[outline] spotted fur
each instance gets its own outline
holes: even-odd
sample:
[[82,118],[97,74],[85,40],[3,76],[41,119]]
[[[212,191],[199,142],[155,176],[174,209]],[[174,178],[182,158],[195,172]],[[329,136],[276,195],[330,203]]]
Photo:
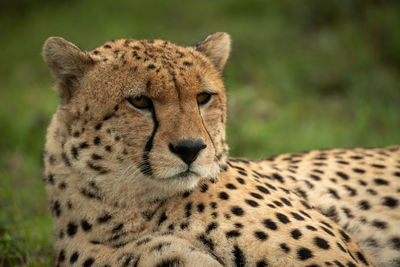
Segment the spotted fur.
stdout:
[[[255,162],[239,159],[227,158],[227,146],[225,142],[226,96],[221,73],[229,55],[231,38],[225,33],[215,33],[193,47],[182,47],[163,40],[142,40],[124,39],[109,42],[89,52],[83,50],[61,38],[51,37],[44,45],[43,54],[61,97],[61,103],[48,128],[44,156],[47,195],[54,221],[56,261],[57,266],[76,265],[91,266],[372,266],[370,259],[376,260],[361,236],[349,226],[347,219],[339,220],[330,214],[331,206],[345,205],[354,214],[351,200],[345,203],[344,194],[361,194],[360,189],[352,184],[361,177],[340,168],[339,163],[316,167],[319,171],[310,176],[309,166],[314,164],[314,154],[303,154],[304,166],[293,167],[295,159],[287,160],[281,157]],[[383,173],[377,181],[383,189],[385,181],[393,185],[398,181],[399,153],[394,151],[381,162],[392,172],[388,179]],[[388,216],[385,221],[393,230],[396,217],[394,204],[397,197],[372,186],[372,181],[369,188],[378,191]],[[340,198],[326,206],[317,197],[325,189],[333,189]],[[336,161],[336,150],[326,152],[326,162]],[[357,204],[367,212],[371,199],[361,198],[367,203]],[[390,246],[398,246],[396,233],[394,229]],[[336,186],[326,183],[335,172]],[[379,209],[372,209],[368,216],[378,216]],[[209,96],[205,102],[199,100],[200,93]],[[321,186],[312,180],[303,179],[303,175],[318,180]],[[314,184],[314,190],[303,188],[303,183],[307,186]],[[368,170],[383,168],[368,165]],[[382,244],[383,250],[387,251],[389,244]],[[353,155],[357,151],[349,150],[344,152]],[[375,154],[379,151],[371,150],[365,152]]]

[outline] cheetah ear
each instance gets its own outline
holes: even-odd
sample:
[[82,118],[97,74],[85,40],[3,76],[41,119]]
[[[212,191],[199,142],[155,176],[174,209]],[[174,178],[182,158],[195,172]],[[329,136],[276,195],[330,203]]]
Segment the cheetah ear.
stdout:
[[73,93],[79,86],[80,79],[85,73],[94,63],[90,56],[84,51],[75,45],[59,37],[51,37],[46,40],[42,50],[42,54],[47,65],[56,83],[56,89],[62,99],[62,103],[68,103]]
[[230,35],[224,32],[218,32],[208,36],[205,40],[200,42],[195,45],[196,50],[206,55],[211,61],[218,70],[222,71],[226,63],[230,53],[231,47],[231,40]]

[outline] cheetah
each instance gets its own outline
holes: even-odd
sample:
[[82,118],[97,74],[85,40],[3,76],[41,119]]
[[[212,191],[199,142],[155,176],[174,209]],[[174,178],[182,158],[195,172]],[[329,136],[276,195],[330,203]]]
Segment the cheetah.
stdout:
[[[53,219],[55,259],[56,266],[277,266],[370,266],[374,263],[389,266],[398,258],[398,250],[388,250],[390,246],[398,246],[398,233],[394,223],[398,216],[395,207],[370,208],[374,212],[356,213],[353,221],[338,212],[341,207],[356,208],[355,198],[347,198],[342,189],[364,179],[370,189],[375,190],[380,200],[385,196],[398,203],[393,190],[398,190],[399,148],[387,150],[344,150],[344,155],[337,155],[336,150],[301,154],[302,162],[295,163],[297,156],[291,155],[258,161],[228,158],[228,147],[225,140],[226,97],[222,74],[230,52],[231,41],[228,33],[215,33],[193,46],[183,47],[164,40],[145,40],[123,39],[111,41],[89,52],[59,37],[50,37],[43,46],[43,57],[55,82],[55,88],[61,100],[47,130],[44,157],[46,192]],[[364,153],[384,157],[386,170],[380,174],[395,174],[382,179],[391,184],[386,187],[370,188],[375,180],[370,181],[358,174],[353,177],[346,168],[359,165],[342,166],[336,161]],[[367,225],[373,222],[373,216],[380,220],[384,217],[387,227],[375,235],[392,233],[391,243],[381,243],[371,252],[369,242],[362,242],[367,229],[355,230],[355,220],[364,218]],[[319,183],[307,180],[313,170],[321,170]],[[325,153],[325,166],[313,167],[320,153]],[[338,192],[340,199],[329,199],[329,187]],[[343,183],[338,172],[347,173],[348,179]],[[372,203],[372,198],[365,194],[363,199]],[[365,160],[365,168],[370,166],[370,162]],[[330,182],[333,176],[337,182]],[[389,156],[380,155],[382,151]]]

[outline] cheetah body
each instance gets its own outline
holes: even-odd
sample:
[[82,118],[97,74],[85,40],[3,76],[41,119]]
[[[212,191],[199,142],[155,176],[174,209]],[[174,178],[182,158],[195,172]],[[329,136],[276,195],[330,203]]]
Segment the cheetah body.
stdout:
[[[128,39],[112,41],[88,53],[60,38],[50,38],[44,46],[43,54],[56,83],[56,89],[61,97],[61,103],[48,129],[45,148],[45,164],[46,190],[54,220],[56,265],[106,266],[371,266],[368,247],[359,242],[365,237],[353,229],[349,221],[336,218],[327,212],[332,206],[351,205],[353,200],[342,198],[334,203],[324,204],[319,199],[332,184],[320,182],[302,196],[303,173],[308,174],[310,170],[304,164],[304,172],[291,173],[293,162],[280,158],[255,162],[227,158],[227,147],[225,143],[226,99],[221,73],[229,54],[230,40],[228,34],[216,33],[193,47],[181,47],[162,40],[139,41]],[[179,144],[194,144],[202,141],[201,148],[195,155],[186,151],[181,153]],[[319,175],[324,182],[334,172],[341,171],[340,167],[331,165],[323,168],[327,176]],[[397,174],[399,152],[392,152],[390,170]],[[384,212],[393,227],[398,217],[393,208]],[[305,162],[314,162],[307,159],[320,151],[303,155]],[[332,161],[337,154],[328,151],[327,159]],[[378,263],[387,264],[374,252]],[[398,188],[394,175],[390,183]],[[390,260],[398,256],[392,250]],[[392,226],[390,234],[398,235]],[[391,196],[394,191],[382,192]],[[375,211],[367,216],[378,216]],[[374,149],[366,152],[375,154]]]

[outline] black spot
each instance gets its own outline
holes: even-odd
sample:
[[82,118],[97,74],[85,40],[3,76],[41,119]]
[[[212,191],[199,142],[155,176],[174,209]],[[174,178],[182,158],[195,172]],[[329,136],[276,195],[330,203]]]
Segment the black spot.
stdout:
[[54,185],[54,175],[53,174],[49,174],[47,177],[47,180],[49,183]]
[[240,267],[246,266],[245,265],[246,261],[243,253],[239,247],[235,245],[234,248],[234,250],[232,251],[234,258],[235,266]]
[[376,178],[375,180],[374,178],[374,182],[378,185],[388,185],[389,183],[388,181],[380,178]]
[[364,256],[361,252],[357,252],[357,256],[359,260],[363,262],[365,265],[369,266],[369,265]]
[[267,267],[268,266],[267,262],[266,262],[262,260],[263,261],[259,261],[256,263],[256,267]]
[[307,209],[311,209],[311,207],[304,201],[302,200],[300,201],[303,206]]
[[105,121],[110,120],[108,119],[112,118],[113,114],[108,114],[104,116],[103,119]]
[[57,200],[53,203],[52,208],[53,213],[57,216],[55,217],[59,217],[61,214],[61,209],[60,204],[58,200]]
[[400,237],[395,237],[391,238],[391,241],[393,249],[400,251]]
[[343,246],[339,243],[337,241],[336,245],[337,243],[338,248],[342,251],[346,253],[346,251]]
[[245,202],[252,207],[256,207],[260,205],[255,201],[254,200],[246,199]]
[[345,267],[342,263],[336,260],[333,262],[339,267]]
[[354,168],[353,170],[354,172],[362,174],[366,172],[365,171],[364,169]]
[[229,195],[225,192],[220,192],[219,194],[219,198],[223,200],[228,200],[229,199]]
[[92,169],[96,171],[100,174],[105,174],[109,172],[110,171],[101,166],[94,164],[91,162],[87,162],[87,166]]
[[189,225],[186,221],[185,223],[181,223],[180,226],[181,230],[184,230],[188,228],[189,226]]
[[226,188],[233,190],[238,188],[234,185],[230,183],[228,183],[227,185],[226,183]]
[[284,243],[282,243],[281,242],[280,247],[285,253],[289,253],[290,252],[290,248]]
[[70,264],[72,264],[76,262],[79,256],[79,254],[76,250],[70,257]]
[[264,184],[268,187],[273,190],[276,190],[276,187],[268,183],[264,182]]
[[158,225],[160,225],[166,220],[167,220],[168,217],[167,216],[165,212],[163,212],[160,217],[158,223]]
[[384,197],[384,199],[382,200],[384,200],[382,204],[391,208],[393,208],[397,207],[398,203],[398,200],[391,197]]
[[263,241],[267,240],[268,236],[267,234],[261,231],[257,231],[255,232],[254,233],[255,237],[260,240]]
[[156,67],[154,64],[150,64],[146,67],[149,69],[155,69]]
[[216,202],[212,202],[211,201],[210,206],[212,209],[216,209],[217,207],[217,203]]
[[163,259],[162,262],[159,263],[155,266],[158,267],[171,267],[182,266],[182,265],[181,261],[177,258],[173,258],[171,259]]
[[81,222],[81,226],[84,231],[87,232],[91,230],[92,226],[92,225],[85,220],[82,220]]
[[351,211],[351,210],[345,207],[342,207],[343,212],[345,213],[348,218],[354,218],[354,216]]
[[239,170],[238,173],[244,176],[247,176],[247,173],[245,171]]
[[387,224],[384,222],[376,220],[375,219],[372,223],[373,226],[379,229],[385,229],[387,228]]
[[152,239],[147,237],[147,238],[142,239],[136,242],[137,247],[138,246],[141,246],[150,242]]
[[237,206],[233,206],[231,209],[232,213],[237,216],[243,216],[244,212],[243,209]]
[[320,248],[326,250],[330,248],[330,246],[328,242],[324,239],[319,237],[315,237],[314,240],[314,244]]
[[67,234],[70,236],[74,236],[76,234],[78,227],[75,223],[70,222],[69,224],[68,222],[67,229]]
[[311,250],[308,249],[303,247],[304,248],[300,248],[297,252],[298,259],[302,260],[306,260],[313,257],[313,255],[311,251]]
[[123,223],[121,223],[119,224],[112,229],[112,232],[115,233],[121,230],[123,227],[124,226]]
[[357,267],[354,263],[350,262],[348,262],[347,265],[349,267]]
[[302,233],[297,229],[293,230],[291,232],[292,239],[293,238],[297,240],[302,236]]
[[285,215],[281,213],[276,213],[276,218],[277,216],[278,220],[284,224],[286,224],[290,222],[289,218]]
[[377,191],[373,189],[367,189],[366,191],[370,194],[375,196],[376,194],[377,196]]
[[342,186],[348,191],[349,191],[350,195],[350,196],[354,196],[357,195],[357,191],[353,188],[347,185]]
[[386,168],[386,166],[378,164],[371,164],[372,167],[381,169]]
[[205,207],[203,203],[199,203],[197,206],[197,208],[198,212],[202,213],[203,212]]
[[78,148],[75,147],[77,146],[72,146],[71,149],[71,153],[74,158],[74,159],[78,159]]
[[81,149],[85,149],[89,147],[88,143],[87,142],[83,142],[79,144],[79,148]]
[[368,184],[365,182],[366,181],[360,180],[358,181],[360,185],[365,186]]
[[86,259],[84,263],[83,264],[84,267],[88,267],[93,266],[91,265],[95,262],[94,258],[90,257],[91,258]]
[[257,193],[251,192],[250,195],[255,198],[258,199],[264,199],[262,195],[261,197],[261,195]]
[[97,217],[97,222],[100,223],[104,223],[110,220],[112,217],[110,214],[106,213],[104,215],[98,218]]
[[320,226],[322,230],[329,234],[329,235],[334,236],[336,235],[331,231],[325,227],[324,226]]
[[341,160],[340,160],[336,162],[343,165],[349,165],[349,162]]
[[65,152],[63,152],[62,151],[61,156],[63,160],[66,165],[67,166],[71,166],[71,165],[70,161]]
[[191,216],[192,202],[188,202],[185,206],[185,217],[189,217]]
[[331,226],[331,225],[324,221],[321,221],[319,222],[332,229],[334,228]]
[[239,232],[236,230],[232,230],[227,232],[226,233],[226,237],[229,238],[237,237],[241,235],[240,232]]
[[208,189],[208,185],[206,184],[202,184],[200,187],[200,192],[204,192],[203,193],[207,191]]
[[297,213],[293,212],[291,212],[292,216],[297,220],[302,221],[304,220],[304,217],[303,217]]
[[311,219],[311,216],[309,214],[302,210],[300,210],[300,214],[301,213],[305,216]]
[[94,152],[91,156],[92,159],[95,160],[99,160],[103,158],[103,157],[95,153]]
[[245,182],[242,178],[238,177],[235,179],[241,184],[245,184]]
[[214,250],[214,244],[212,240],[211,239],[207,239],[204,235],[200,235],[198,238],[199,242],[200,241],[210,249],[210,250]]
[[286,205],[291,207],[292,205],[290,201],[283,197],[280,198],[280,199],[285,205],[286,203]]
[[62,249],[59,254],[58,258],[58,262],[64,262],[65,258],[65,251],[66,250]]
[[185,191],[183,195],[181,196],[184,198],[186,198],[190,196],[190,194],[194,191]]
[[218,227],[218,224],[215,222],[213,222],[209,224],[206,229],[206,233],[209,234],[210,232]]
[[281,183],[284,183],[283,177],[280,175],[276,173],[275,172],[272,176]]
[[343,238],[345,242],[349,242],[351,240],[350,236],[346,234],[343,230],[339,230],[339,232]]
[[273,230],[277,230],[278,227],[277,226],[275,222],[269,219],[265,219],[263,222],[263,223],[265,226],[266,227],[269,229]]
[[348,180],[349,178],[350,177],[346,174],[342,172],[336,172],[336,174],[344,180]]
[[368,201],[364,200],[363,200],[359,202],[360,209],[364,210],[368,210],[370,209],[370,205]]
[[310,225],[307,225],[306,228],[312,231],[317,231],[317,228],[314,227]]
[[265,194],[270,194],[270,191],[266,188],[262,186],[257,185],[256,188],[261,192]]
[[194,64],[191,62],[185,61],[184,60],[183,65],[188,66],[190,66]]
[[310,176],[313,180],[318,181],[322,180],[321,179],[319,176],[312,174]]
[[102,126],[102,123],[97,123],[99,124],[96,124],[94,128],[96,129],[94,130],[100,130]]

